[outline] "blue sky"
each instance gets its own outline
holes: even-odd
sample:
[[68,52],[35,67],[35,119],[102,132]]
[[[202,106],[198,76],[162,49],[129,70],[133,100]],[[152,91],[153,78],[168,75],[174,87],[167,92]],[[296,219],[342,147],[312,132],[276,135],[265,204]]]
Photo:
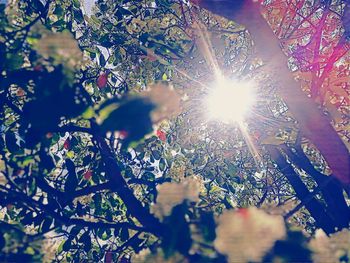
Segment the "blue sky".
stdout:
[[95,2],[95,0],[83,0],[86,13],[88,14],[86,15],[91,15],[91,10]]

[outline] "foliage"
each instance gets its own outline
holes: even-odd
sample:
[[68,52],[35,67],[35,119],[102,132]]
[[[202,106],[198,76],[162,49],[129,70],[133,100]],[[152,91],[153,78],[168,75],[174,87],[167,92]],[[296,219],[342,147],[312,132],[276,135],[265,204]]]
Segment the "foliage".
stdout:
[[[263,61],[255,52],[251,36],[244,26],[212,14],[188,1],[178,0],[117,1],[98,0],[91,13],[87,13],[86,6],[78,0],[13,0],[0,5],[0,217],[0,261],[73,261],[158,262],[297,261],[348,260],[347,240],[350,220],[348,188],[335,179],[321,153],[300,131],[299,122],[276,91],[278,87]],[[344,15],[349,5],[340,1],[262,1],[262,12],[288,56],[290,72],[300,83],[302,88],[332,119],[332,125],[345,144],[349,144],[348,118],[349,98],[349,66],[348,21]],[[206,120],[203,100],[215,78],[214,70],[217,66],[229,78],[251,79],[256,82],[257,102],[244,127]],[[239,13],[242,7],[240,0],[232,9]],[[202,1],[203,6],[209,9],[211,1]]]

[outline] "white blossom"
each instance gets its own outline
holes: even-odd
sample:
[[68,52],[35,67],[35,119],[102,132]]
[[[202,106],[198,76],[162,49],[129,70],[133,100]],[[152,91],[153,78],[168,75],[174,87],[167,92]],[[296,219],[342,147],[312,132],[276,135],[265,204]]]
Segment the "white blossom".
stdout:
[[272,248],[276,240],[283,239],[286,233],[285,225],[282,216],[270,215],[265,212],[254,207],[250,208],[224,212],[219,218],[216,230],[217,237],[214,242],[215,248],[220,252],[228,256],[230,262],[238,262],[261,261],[262,257]]

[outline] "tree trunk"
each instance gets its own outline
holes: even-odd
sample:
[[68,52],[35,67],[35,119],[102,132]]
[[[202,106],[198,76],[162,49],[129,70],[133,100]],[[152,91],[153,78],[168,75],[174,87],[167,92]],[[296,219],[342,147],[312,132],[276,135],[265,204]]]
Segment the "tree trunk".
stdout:
[[191,0],[196,4],[214,13],[235,21],[242,24],[248,29],[255,44],[258,55],[263,59],[267,66],[267,70],[276,81],[278,85],[277,89],[280,96],[286,103],[291,112],[299,124],[302,135],[309,139],[318,149],[322,154],[330,167],[334,176],[346,187],[350,187],[350,162],[349,153],[345,145],[332,126],[329,119],[323,114],[314,101],[303,92],[291,73],[288,67],[287,58],[281,49],[279,41],[259,11],[260,4],[251,0],[241,0],[237,1],[229,0]]
[[280,171],[282,171],[293,188],[295,192],[298,199],[302,201],[306,200],[304,205],[306,209],[310,212],[310,215],[314,218],[316,227],[322,228],[328,235],[337,231],[337,225],[335,221],[324,206],[313,196],[307,201],[308,197],[312,195],[310,192],[292,166],[292,165],[287,162],[282,154],[277,147],[273,146],[268,146],[266,147],[272,158],[277,165]]
[[337,181],[333,177],[324,175],[316,170],[311,163],[299,145],[297,148],[297,153],[294,153],[291,149],[286,146],[282,146],[283,150],[288,157],[291,162],[299,168],[303,170],[312,177],[320,188],[323,197],[326,204],[326,208],[339,230],[343,228],[348,228],[350,221],[350,210],[347,204],[341,187]]

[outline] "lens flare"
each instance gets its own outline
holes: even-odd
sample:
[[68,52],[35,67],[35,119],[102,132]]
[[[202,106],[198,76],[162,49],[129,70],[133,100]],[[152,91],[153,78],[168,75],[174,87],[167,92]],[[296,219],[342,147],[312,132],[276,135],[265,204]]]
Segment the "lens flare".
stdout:
[[252,108],[254,104],[255,100],[254,91],[254,81],[244,81],[232,80],[224,78],[220,78],[219,80],[215,82],[212,88],[206,98],[206,102],[208,117],[211,120],[218,120],[222,122],[227,124],[232,123],[241,123],[247,115]]

